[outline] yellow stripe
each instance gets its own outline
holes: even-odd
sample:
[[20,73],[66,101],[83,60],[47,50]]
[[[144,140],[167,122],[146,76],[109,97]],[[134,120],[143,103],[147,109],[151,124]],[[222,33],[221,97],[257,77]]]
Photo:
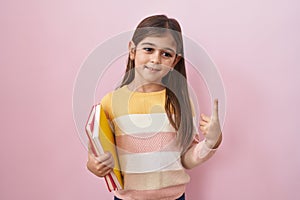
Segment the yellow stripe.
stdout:
[[108,94],[102,99],[101,103],[103,106],[104,110],[108,112],[109,119],[112,120],[115,118],[125,115],[132,114],[136,114],[159,113],[165,113],[164,105],[165,107],[165,90],[157,92],[145,93],[133,92],[128,90],[126,85],[123,87],[118,89]]

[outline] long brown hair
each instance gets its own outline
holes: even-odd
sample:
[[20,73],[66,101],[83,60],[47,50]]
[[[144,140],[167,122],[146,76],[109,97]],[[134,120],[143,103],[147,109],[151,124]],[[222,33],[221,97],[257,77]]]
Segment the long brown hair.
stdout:
[[[186,71],[185,66],[181,28],[179,24],[175,19],[169,18],[164,15],[155,15],[146,18],[140,22],[135,31],[132,38],[133,43],[137,46],[144,38],[155,35],[157,36],[169,32],[173,37],[177,44],[177,55],[182,56],[175,66],[173,71],[168,73],[162,80],[162,84],[166,85],[166,94],[165,109],[169,120],[171,124],[177,132],[177,139],[179,144],[182,148],[182,153],[184,153],[190,145],[193,139],[193,122],[191,104],[189,97],[186,77]],[[120,87],[121,87],[130,83],[133,81],[135,75],[134,68],[135,67],[134,60],[131,60],[129,55],[126,70],[126,72]],[[179,77],[176,73],[181,75]]]

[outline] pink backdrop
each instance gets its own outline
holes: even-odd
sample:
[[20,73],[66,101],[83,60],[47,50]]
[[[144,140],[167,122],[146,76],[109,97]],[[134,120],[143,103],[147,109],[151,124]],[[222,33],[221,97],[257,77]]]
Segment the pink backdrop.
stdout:
[[107,192],[104,183],[88,172],[86,168],[87,153],[79,138],[74,124],[72,112],[72,97],[73,85],[80,66],[89,53],[100,43],[121,32],[133,29],[142,18],[153,14],[164,13],[179,20],[186,35],[203,45],[218,67],[223,79],[227,97],[223,144],[216,155],[206,163],[190,171],[192,181],[188,184],[187,195],[188,199],[211,200],[295,199],[299,198],[300,162],[298,146],[300,138],[298,116],[300,98],[298,77],[300,73],[298,54],[300,52],[299,31],[299,3],[293,0],[211,1],[143,1],[102,1],[55,1],[14,0],[0,2],[0,21],[1,29],[0,40],[1,108],[0,171],[0,199],[36,199],[52,200],[111,199],[111,194]]

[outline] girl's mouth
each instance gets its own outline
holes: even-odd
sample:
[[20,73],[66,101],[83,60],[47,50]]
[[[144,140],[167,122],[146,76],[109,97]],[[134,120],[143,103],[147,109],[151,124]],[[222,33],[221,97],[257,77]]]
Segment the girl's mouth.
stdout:
[[153,72],[157,72],[162,70],[160,69],[159,69],[151,67],[145,65],[144,68],[149,70]]

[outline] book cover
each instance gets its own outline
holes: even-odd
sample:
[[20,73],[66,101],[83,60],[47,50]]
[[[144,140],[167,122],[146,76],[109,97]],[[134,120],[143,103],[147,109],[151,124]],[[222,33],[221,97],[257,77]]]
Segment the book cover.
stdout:
[[114,166],[113,170],[112,177],[118,189],[123,189],[123,180],[120,168],[117,151],[116,148],[115,139],[113,131],[112,131],[104,110],[102,109],[101,104],[98,104],[96,108],[96,114],[99,115],[99,121],[97,115],[95,119],[95,123],[99,124],[99,134],[94,135],[94,140],[96,140],[98,144],[99,141],[104,152],[110,152],[112,155],[114,159]]
[[123,189],[123,180],[118,159],[115,143],[114,134],[111,128],[108,120],[105,113],[100,104],[98,104],[93,106],[88,119],[86,127],[86,130],[90,144],[91,150],[96,157],[106,152],[110,152],[114,159],[114,168],[111,173],[104,177],[109,191],[111,191]]
[[[94,141],[93,140],[93,135],[95,124],[95,118],[96,106],[93,106],[90,112],[89,117],[86,124],[86,133],[88,137],[89,143],[89,147],[92,152],[96,157],[100,155],[100,151],[104,152],[100,149],[97,149],[97,147]],[[110,175],[111,177],[110,173],[109,175],[104,177],[107,187],[110,192],[113,190],[114,190],[113,185],[111,182],[112,177],[111,179]]]

